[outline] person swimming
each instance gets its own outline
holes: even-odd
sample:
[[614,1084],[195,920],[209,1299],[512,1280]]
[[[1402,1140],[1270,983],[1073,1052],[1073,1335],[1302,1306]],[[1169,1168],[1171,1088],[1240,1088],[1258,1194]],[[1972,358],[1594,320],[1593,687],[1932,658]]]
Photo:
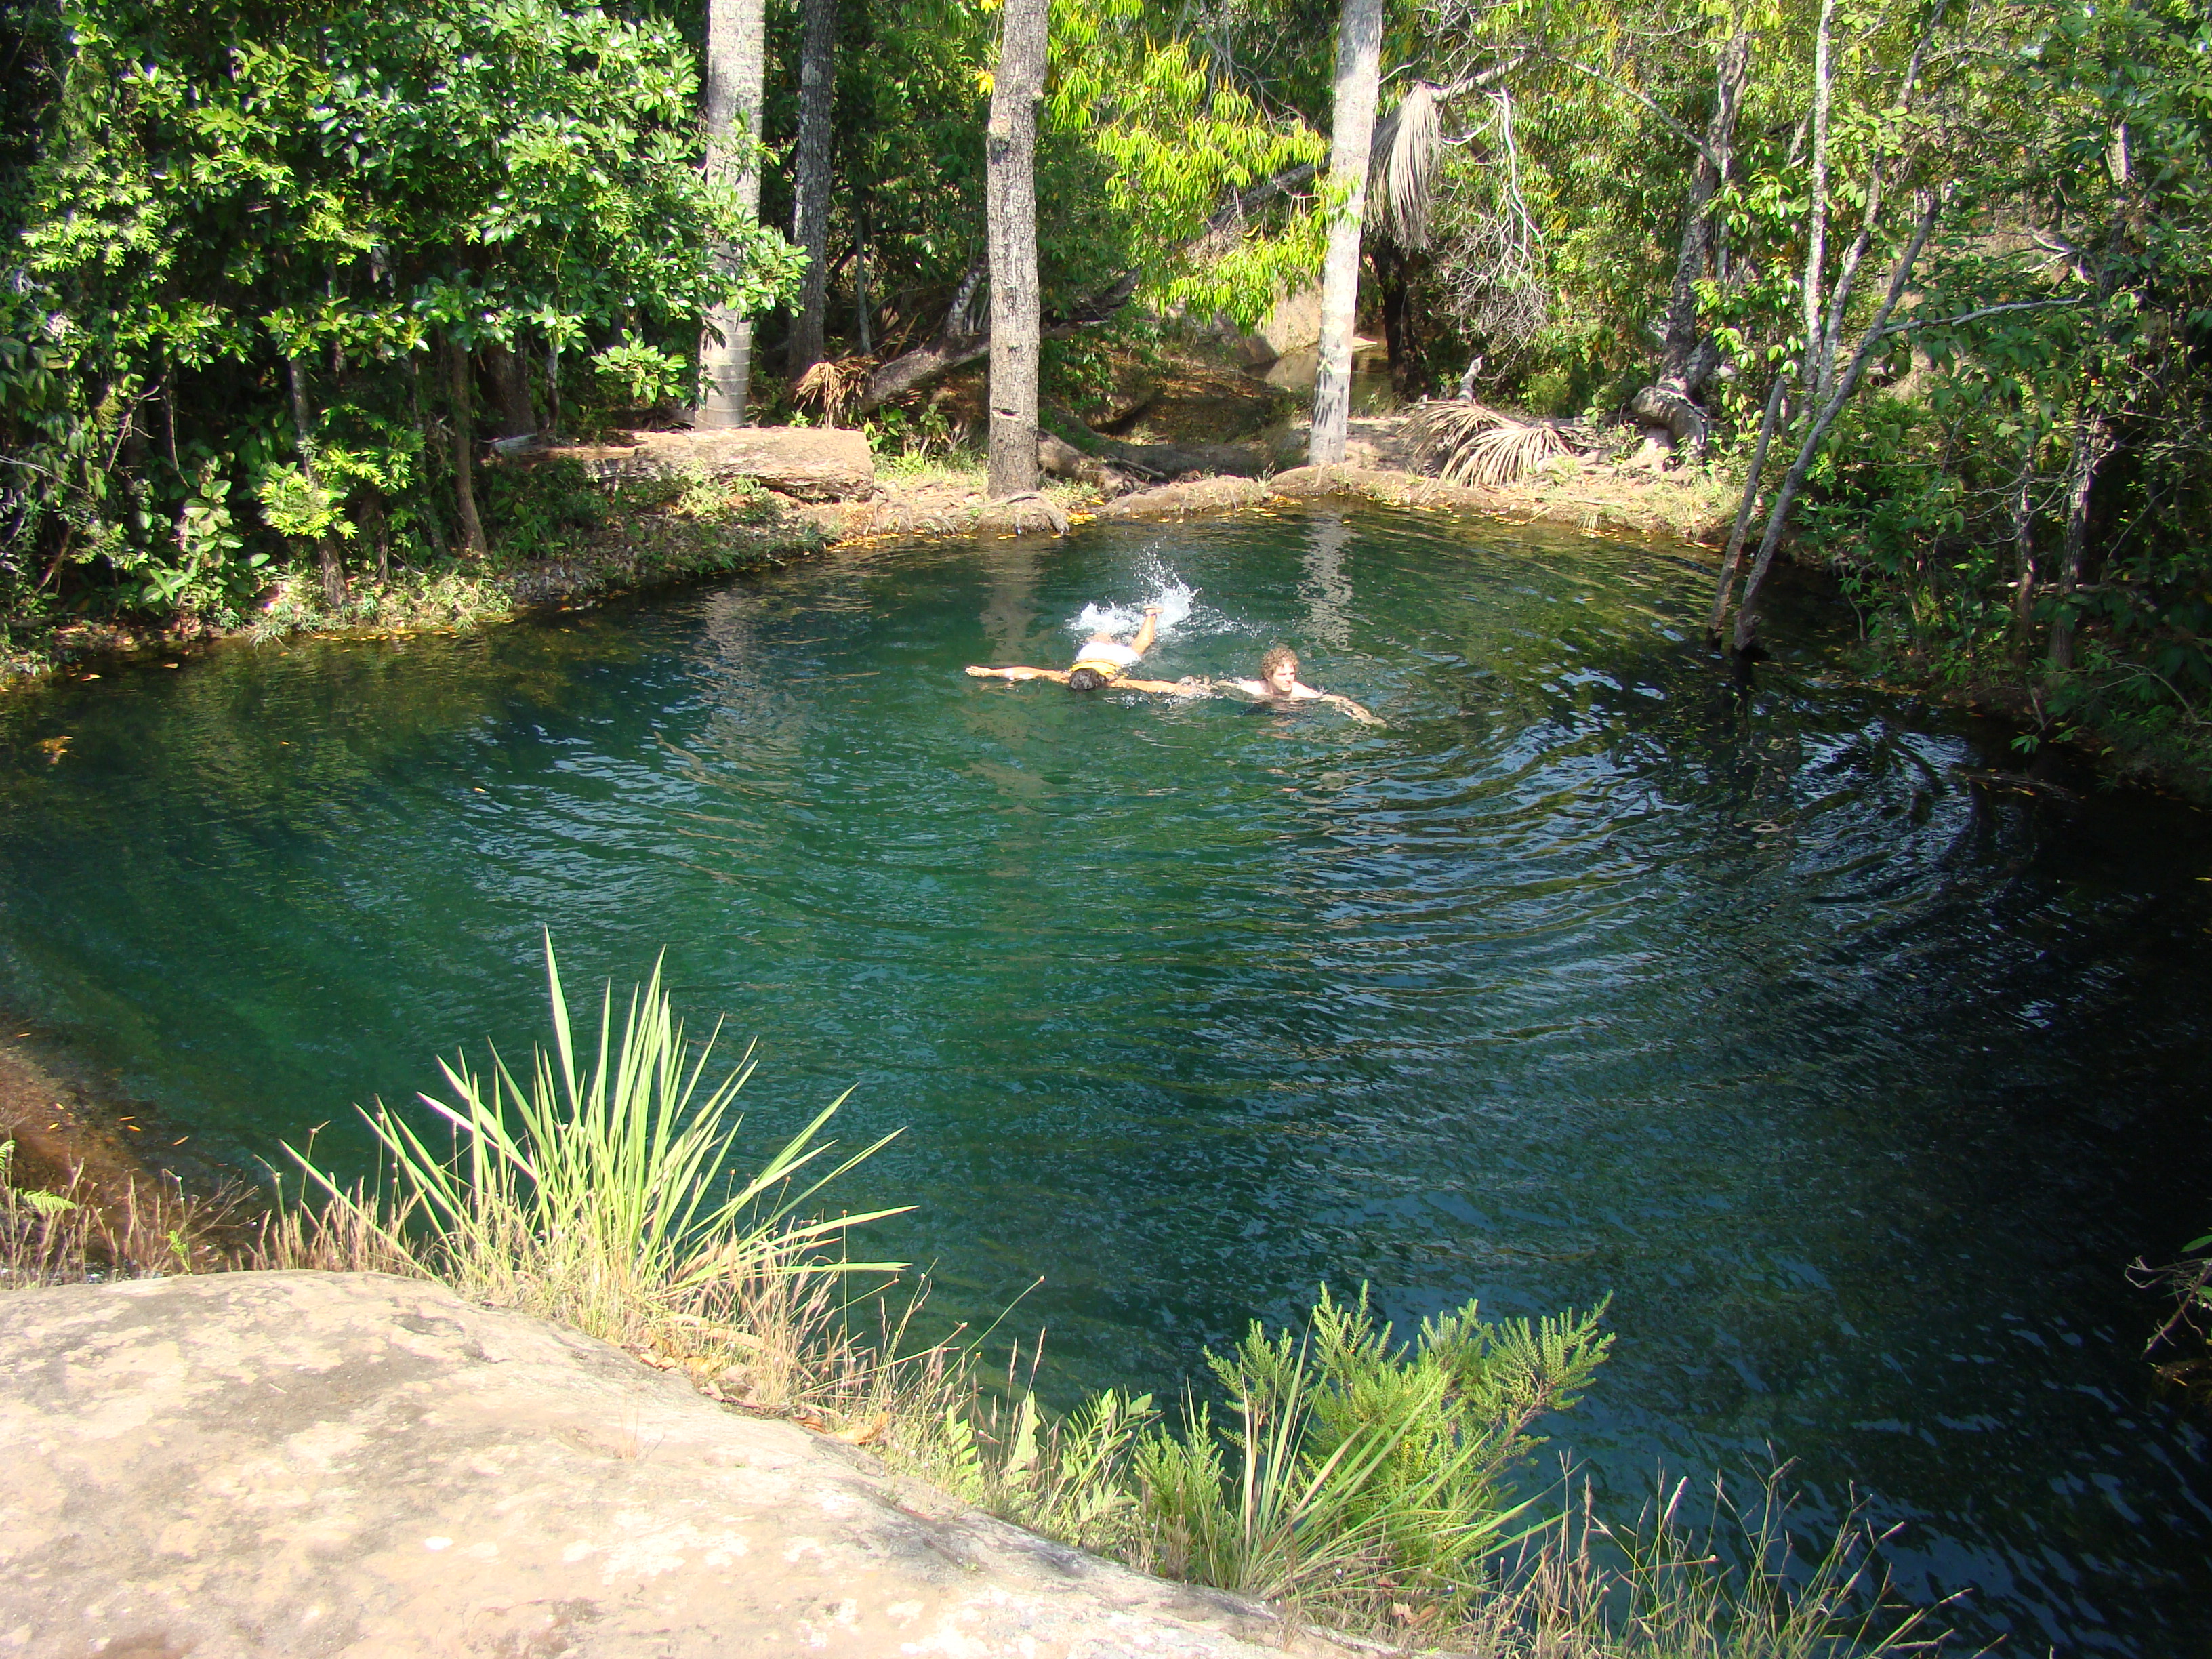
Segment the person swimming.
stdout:
[[1140,660],[1156,641],[1161,606],[1146,605],[1143,621],[1132,639],[1124,643],[1110,630],[1100,629],[1079,649],[1074,663],[1065,672],[1024,665],[992,666],[969,665],[964,672],[972,678],[1001,678],[1011,684],[1040,678],[1054,681],[1079,692],[1111,688],[1182,696],[1204,695],[1206,689],[1201,682],[1188,680],[1175,684],[1129,678],[1127,671]]
[[1336,706],[1364,724],[1380,726],[1384,723],[1360,704],[1349,698],[1308,686],[1298,680],[1299,660],[1293,648],[1279,642],[1262,654],[1258,679],[1228,678],[1207,683],[1212,686],[1232,690],[1264,704],[1279,704],[1316,701]]

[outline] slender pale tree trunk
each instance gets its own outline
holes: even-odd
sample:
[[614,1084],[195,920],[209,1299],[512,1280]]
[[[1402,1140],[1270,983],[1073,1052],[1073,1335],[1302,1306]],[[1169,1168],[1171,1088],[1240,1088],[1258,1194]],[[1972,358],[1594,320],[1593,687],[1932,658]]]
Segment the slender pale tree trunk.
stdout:
[[[732,182],[747,218],[757,217],[760,185],[757,146],[765,67],[764,24],[765,0],[708,0],[705,106],[708,171]],[[702,374],[709,385],[694,420],[696,426],[714,429],[744,424],[751,366],[751,325],[749,316],[719,306],[710,310],[701,348]]]
[[1855,392],[1869,361],[1887,331],[1887,325],[1947,198],[1932,192],[1924,196],[1920,214],[1907,244],[1893,268],[1888,290],[1847,368],[1816,412],[1806,436],[1776,495],[1755,561],[1747,580],[1732,637],[1732,649],[1740,655],[1751,650],[1756,641],[1759,599],[1794,503],[1840,410]]
[[2015,551],[2016,581],[2012,610],[2011,629],[2016,648],[2025,648],[2031,626],[2033,593],[2038,574],[2033,541],[2033,492],[2036,443],[2032,432],[2023,447],[2021,465],[2014,483],[2010,509],[2012,537]]
[[[302,471],[310,486],[319,486],[314,441],[303,370],[299,357],[292,356],[286,360],[288,386]],[[325,602],[334,611],[341,608],[349,597],[336,537],[326,533],[318,542],[320,584]]]
[[1735,522],[1724,556],[1708,629],[1712,642],[1717,644],[1726,619],[1747,534],[1787,386],[1787,376],[1778,369],[1764,411]]
[[1802,295],[1804,320],[1804,360],[1801,367],[1809,408],[1817,409],[1828,394],[1823,373],[1818,363],[1825,262],[1827,206],[1827,146],[1832,75],[1831,56],[1834,0],[1822,0],[1815,35],[1806,270]]
[[1048,52],[1048,0],[1005,0],[1000,58],[994,81],[986,136],[988,235],[990,269],[988,490],[994,500],[1035,492],[1040,481],[1037,420],[1041,318],[1036,252],[1034,156],[1037,111],[1043,94]]
[[473,492],[473,448],[471,409],[471,368],[469,350],[457,340],[448,342],[447,360],[458,523],[460,539],[467,554],[482,556],[489,551]]
[[828,270],[835,54],[837,21],[836,0],[802,0],[803,27],[799,76],[799,121],[794,163],[793,240],[806,252],[808,261],[790,338],[786,370],[794,380],[823,356]]
[[2059,613],[2052,626],[2048,659],[2057,669],[2071,668],[2074,659],[2075,625],[2066,604],[2081,581],[2087,554],[2089,508],[2097,471],[2108,448],[2106,422],[2086,397],[2075,422],[2068,479],[2067,513],[2058,583]]
[[860,336],[860,356],[869,356],[877,349],[872,315],[874,305],[867,295],[867,212],[860,212],[854,224],[854,242],[852,246],[852,307],[854,323]]
[[860,354],[865,356],[872,354],[873,349],[872,310],[868,271],[868,224],[866,210],[862,208],[855,213],[854,281],[857,342]]
[[1366,182],[1377,99],[1382,0],[1342,0],[1335,64],[1329,180],[1331,195],[1340,198],[1331,221],[1323,276],[1316,378],[1308,459],[1312,465],[1340,463],[1346,453]]

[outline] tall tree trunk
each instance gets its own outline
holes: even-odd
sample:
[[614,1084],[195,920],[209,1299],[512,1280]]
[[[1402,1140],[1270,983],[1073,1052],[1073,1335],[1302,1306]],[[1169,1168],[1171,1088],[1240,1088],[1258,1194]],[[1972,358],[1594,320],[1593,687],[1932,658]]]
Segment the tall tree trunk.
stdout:
[[2016,581],[2012,610],[2011,632],[2016,648],[2024,647],[2029,633],[2037,570],[2033,543],[2033,490],[2036,444],[2032,433],[2024,445],[2019,470],[2014,481],[2010,511],[2012,538],[2014,544]]
[[799,128],[794,161],[793,241],[805,252],[808,261],[787,348],[787,372],[794,381],[823,356],[829,256],[830,201],[831,181],[834,64],[837,20],[836,0],[802,0],[803,31],[800,52]]
[[[288,356],[286,362],[288,389],[302,470],[310,487],[319,487],[312,424],[302,366],[298,356]],[[318,541],[319,583],[325,603],[334,612],[344,605],[349,597],[336,536],[325,532]]]
[[2074,660],[2075,626],[2067,602],[2081,581],[2086,556],[2090,504],[2096,473],[2108,447],[2106,420],[2086,398],[2076,418],[2069,472],[2067,514],[2058,584],[2059,612],[2052,626],[2049,651],[2050,663],[2061,669],[2071,668]]
[[1638,394],[1632,410],[1644,422],[1647,454],[1656,460],[1680,443],[1701,453],[1705,441],[1705,422],[1698,399],[1717,362],[1717,355],[1698,323],[1697,283],[1719,265],[1720,229],[1712,204],[1726,183],[1733,159],[1733,135],[1748,80],[1751,42],[1748,31],[1740,27],[1723,47],[1717,69],[1715,105],[1693,171],[1664,327],[1662,360],[1655,383]]
[[1801,368],[1809,408],[1818,409],[1828,394],[1825,376],[1817,362],[1822,334],[1820,318],[1825,262],[1827,204],[1827,146],[1832,84],[1831,49],[1834,0],[1822,0],[1816,28],[1813,98],[1807,263],[1802,295],[1804,319],[1804,358]]
[[1048,54],[1048,0],[1005,0],[1000,57],[994,77],[986,134],[988,235],[990,266],[988,492],[995,500],[1036,491],[1041,477],[1036,426],[1041,319],[1036,252],[1034,155],[1037,110],[1043,94]]
[[[757,157],[765,63],[764,31],[765,0],[708,0],[705,111],[708,171],[732,183],[747,218],[757,216],[760,186]],[[709,386],[694,419],[697,427],[716,428],[742,426],[745,418],[751,363],[751,324],[749,316],[722,306],[710,309],[701,349],[702,371]]]
[[865,206],[855,206],[854,284],[857,343],[862,356],[872,355],[873,348],[872,308],[868,276],[868,222]]
[[489,403],[494,438],[521,437],[538,430],[538,422],[530,393],[526,357],[520,352],[502,344],[489,342],[482,347],[482,356],[490,392]]
[[469,351],[457,339],[447,343],[448,368],[458,525],[465,552],[480,557],[489,552],[478,514],[473,489],[473,442],[471,416],[471,367]]
[[[413,423],[422,442],[422,453],[429,453],[432,443],[432,428],[423,400],[420,359],[410,353],[405,361],[409,378],[410,407]],[[428,509],[427,502],[417,519],[436,556],[442,561],[449,556],[448,545],[436,511]]]
[[1764,411],[1736,516],[1724,555],[1708,631],[1716,645],[1728,614],[1734,586],[1765,471],[1771,439],[1778,427],[1788,378],[1778,369]]
[[1773,502],[1758,554],[1745,586],[1732,637],[1732,649],[1740,656],[1751,651],[1756,641],[1759,599],[1794,503],[1840,410],[1855,392],[1867,365],[1881,338],[1948,196],[1930,192],[1924,196],[1920,214],[1907,244],[1893,268],[1888,290],[1843,375],[1836,382],[1826,401],[1820,407]]
[[1316,378],[1308,459],[1312,465],[1340,463],[1346,453],[1366,182],[1377,99],[1382,0],[1342,0],[1335,63],[1329,179],[1331,196],[1340,196],[1331,221],[1323,275]]

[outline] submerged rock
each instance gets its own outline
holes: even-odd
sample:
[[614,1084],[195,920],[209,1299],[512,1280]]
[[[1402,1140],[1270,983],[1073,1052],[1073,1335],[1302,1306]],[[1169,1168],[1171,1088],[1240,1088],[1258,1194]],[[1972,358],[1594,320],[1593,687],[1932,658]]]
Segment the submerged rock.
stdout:
[[1283,1628],[1246,1603],[1146,1577],[983,1516],[790,1424],[738,1417],[610,1346],[517,1314],[468,1305],[440,1286],[380,1275],[283,1272],[23,1291],[0,1297],[0,1655],[277,1655],[726,1656],[816,1650],[830,1655],[1237,1656],[1283,1651]]

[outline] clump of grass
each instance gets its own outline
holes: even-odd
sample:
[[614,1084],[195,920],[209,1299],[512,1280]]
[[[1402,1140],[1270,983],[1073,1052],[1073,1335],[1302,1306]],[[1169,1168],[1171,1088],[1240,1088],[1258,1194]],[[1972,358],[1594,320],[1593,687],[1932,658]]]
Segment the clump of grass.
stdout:
[[120,1182],[114,1190],[96,1190],[80,1170],[72,1173],[58,1191],[21,1187],[14,1180],[15,1141],[0,1139],[0,1290],[198,1272],[222,1261],[222,1237],[238,1229],[239,1200],[232,1192],[204,1198],[187,1194],[173,1176],[152,1176]]
[[[1474,1601],[1458,1628],[1444,1634],[1451,1645],[1503,1659],[1878,1659],[1932,1651],[1942,1640],[1927,1610],[1902,1607],[1894,1597],[1879,1553],[1890,1532],[1876,1532],[1855,1510],[1816,1552],[1807,1554],[1791,1532],[1785,1468],[1767,1471],[1749,1504],[1737,1501],[1723,1477],[1715,1476],[1705,1522],[1693,1527],[1682,1515],[1687,1482],[1664,1483],[1633,1526],[1609,1525],[1595,1514],[1585,1486],[1580,1504],[1551,1517],[1504,1561],[1489,1593]],[[1412,1622],[1424,1644],[1437,1639],[1417,1616]]]
[[[835,1309],[834,1286],[856,1275],[896,1274],[902,1263],[851,1261],[836,1254],[849,1231],[899,1211],[808,1219],[805,1208],[825,1186],[879,1149],[890,1137],[830,1164],[834,1143],[818,1138],[843,1099],[830,1104],[749,1176],[733,1176],[737,1095],[752,1070],[749,1055],[708,1085],[714,1036],[694,1053],[655,969],[617,1026],[611,986],[603,997],[596,1048],[582,1066],[550,937],[545,967],[554,1038],[519,1079],[495,1049],[489,1071],[441,1061],[452,1099],[422,1098],[450,1133],[452,1151],[441,1153],[404,1117],[381,1103],[365,1115],[386,1161],[375,1186],[343,1185],[307,1152],[287,1147],[301,1171],[301,1196],[267,1236],[270,1265],[377,1267],[435,1277],[472,1301],[516,1309],[682,1362],[727,1358],[717,1371],[795,1372]],[[788,1375],[770,1391],[789,1394]]]

